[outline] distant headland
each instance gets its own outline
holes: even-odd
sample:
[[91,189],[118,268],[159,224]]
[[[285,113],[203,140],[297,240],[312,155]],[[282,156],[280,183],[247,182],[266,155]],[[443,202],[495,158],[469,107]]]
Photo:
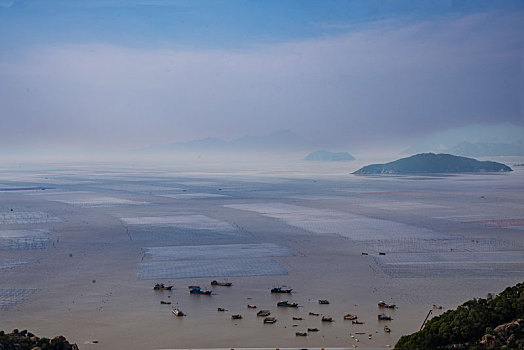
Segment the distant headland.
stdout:
[[353,156],[347,152],[332,152],[323,150],[319,150],[311,153],[304,158],[304,160],[309,161],[323,161],[327,162],[342,161],[352,161],[356,159]]
[[422,153],[384,164],[374,164],[366,166],[354,172],[353,174],[410,174],[433,173],[460,173],[483,172],[508,172],[513,170],[508,166],[501,163],[490,161],[479,161],[475,159],[447,154]]

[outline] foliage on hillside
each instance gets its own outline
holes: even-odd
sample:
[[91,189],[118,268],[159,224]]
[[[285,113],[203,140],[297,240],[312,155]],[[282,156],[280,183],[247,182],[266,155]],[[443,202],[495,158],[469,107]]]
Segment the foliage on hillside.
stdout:
[[512,287],[509,287],[493,299],[476,299],[470,300],[460,306],[455,310],[451,310],[430,320],[422,331],[401,337],[397,343],[394,349],[448,349],[460,344],[473,349],[478,348],[477,344],[484,334],[492,332],[496,326],[524,317],[524,283],[520,283]]
[[442,154],[424,153],[405,158],[399,159],[395,161],[384,164],[374,164],[366,166],[354,172],[353,174],[409,174],[432,173],[454,173],[477,172],[507,172],[513,170],[505,164],[489,161],[481,161],[471,158],[456,156],[448,154]]

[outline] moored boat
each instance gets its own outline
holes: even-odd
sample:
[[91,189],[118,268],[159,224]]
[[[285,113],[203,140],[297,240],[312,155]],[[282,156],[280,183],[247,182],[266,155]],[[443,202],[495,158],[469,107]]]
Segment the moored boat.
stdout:
[[211,285],[216,286],[228,286],[226,287],[232,286],[232,283],[230,282],[221,282],[214,280],[211,283]]
[[279,307],[290,307],[297,308],[298,306],[298,304],[296,303],[290,303],[287,301],[280,301],[282,302],[278,302],[277,305]]
[[357,315],[347,314],[345,315],[344,316],[344,320],[353,320],[357,319]]
[[207,295],[211,295],[212,293],[212,291],[205,291],[198,287],[199,288],[194,288],[190,290],[190,293],[193,294]]
[[269,324],[275,323],[276,322],[276,318],[274,317],[266,317],[263,322]]
[[271,293],[288,293],[286,294],[292,293],[292,290],[294,289],[284,289],[280,287],[276,287],[271,289]]
[[181,310],[177,309],[173,309],[172,312],[173,315],[178,316],[185,316],[185,315]]
[[257,312],[257,316],[265,317],[270,315],[270,311],[268,310],[261,310]]
[[379,314],[378,316],[378,320],[392,320],[391,316],[385,315],[387,314]]
[[155,283],[154,290],[170,290],[174,287],[172,285],[170,286],[166,286],[162,283],[157,283],[156,285]]
[[331,303],[327,300],[325,299],[321,299],[317,301],[320,303],[318,304],[329,304]]
[[394,304],[388,304],[383,301],[379,301],[378,306],[378,307],[383,308],[390,308],[395,309],[396,307],[396,305]]

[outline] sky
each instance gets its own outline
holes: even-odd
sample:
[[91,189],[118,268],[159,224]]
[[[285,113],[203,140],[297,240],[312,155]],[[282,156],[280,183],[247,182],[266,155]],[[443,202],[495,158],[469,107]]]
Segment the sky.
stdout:
[[0,0],[0,152],[19,149],[123,150],[210,137],[233,139],[247,135],[260,136],[287,129],[306,139],[353,148],[362,148],[369,144],[406,144],[428,134],[466,125],[508,123],[524,126],[524,1],[388,1],[283,1],[89,0]]

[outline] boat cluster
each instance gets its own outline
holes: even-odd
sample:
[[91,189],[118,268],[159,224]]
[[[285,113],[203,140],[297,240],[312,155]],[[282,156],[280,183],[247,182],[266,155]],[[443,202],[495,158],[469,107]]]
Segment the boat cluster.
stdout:
[[[263,310],[257,312],[256,316],[264,319],[262,323],[269,324],[277,323],[277,318],[272,316],[270,310]],[[205,290],[197,285],[190,285],[189,290],[190,294],[199,295],[206,295],[210,296],[214,293],[209,290]],[[301,306],[297,303],[284,300],[277,302],[276,306],[283,308],[298,308]],[[366,323],[358,320],[358,316],[354,314],[345,314],[342,320],[348,320],[357,326]],[[269,291],[273,294],[291,294],[294,290],[280,287],[274,287]],[[388,304],[383,301],[378,301],[378,307],[382,309],[396,309],[396,304]],[[300,337],[308,335],[308,332],[318,332],[319,328],[307,328],[307,332],[296,332],[295,335]],[[214,280],[211,283],[212,286],[223,286],[228,287],[232,286],[232,282],[221,282]],[[166,286],[161,283],[154,285],[154,290],[172,290],[173,286]],[[384,313],[378,315],[378,321],[391,321],[392,317]],[[180,309],[176,308],[171,311],[174,316],[187,316]],[[321,322],[326,323],[335,322],[332,317],[322,315]],[[239,320],[244,317],[240,314],[232,314],[230,319]],[[331,303],[326,299],[319,299],[318,302],[321,305],[327,305]],[[302,317],[294,316],[291,318],[295,321],[300,321],[304,320]],[[255,309],[258,307],[253,304],[247,304],[247,309]],[[228,310],[219,306],[216,311],[221,312],[227,312]],[[309,316],[320,316],[320,314],[315,312],[309,312]],[[386,325],[383,330],[387,333],[391,332],[391,329]],[[161,301],[162,304],[171,304],[171,302]],[[363,334],[366,332],[356,332],[356,334]],[[296,324],[292,326],[296,328]],[[359,340],[355,338],[357,342]]]

